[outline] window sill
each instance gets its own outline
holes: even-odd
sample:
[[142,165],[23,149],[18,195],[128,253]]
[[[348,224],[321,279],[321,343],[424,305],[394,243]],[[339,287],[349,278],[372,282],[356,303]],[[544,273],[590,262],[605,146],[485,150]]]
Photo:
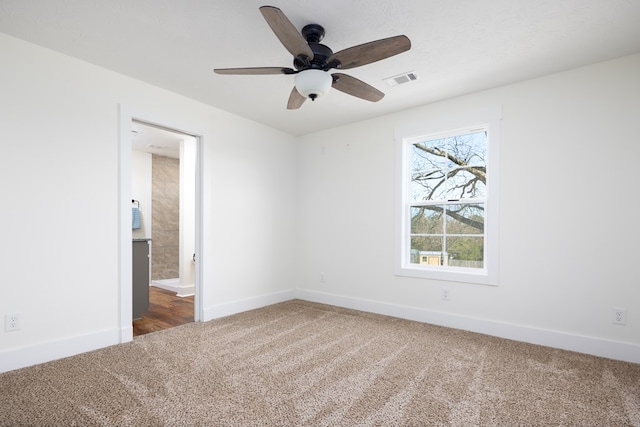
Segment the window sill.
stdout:
[[395,268],[395,275],[399,276],[419,278],[443,281],[451,281],[465,283],[497,286],[497,279],[491,275],[485,270],[481,270],[477,272],[471,272],[467,270],[463,270],[452,268],[445,268],[439,269],[427,268],[416,266],[401,266]]

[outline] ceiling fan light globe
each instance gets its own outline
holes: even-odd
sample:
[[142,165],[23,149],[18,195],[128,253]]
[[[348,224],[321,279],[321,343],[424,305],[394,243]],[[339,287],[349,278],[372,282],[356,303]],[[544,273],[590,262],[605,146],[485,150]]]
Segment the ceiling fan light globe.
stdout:
[[314,100],[317,98],[322,97],[330,88],[333,82],[333,79],[331,75],[325,71],[313,69],[305,70],[298,73],[295,78],[295,86],[297,91],[304,97]]

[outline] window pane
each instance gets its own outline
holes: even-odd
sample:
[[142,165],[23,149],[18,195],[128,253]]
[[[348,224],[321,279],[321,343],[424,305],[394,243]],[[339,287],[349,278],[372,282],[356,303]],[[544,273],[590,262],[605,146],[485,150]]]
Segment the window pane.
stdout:
[[485,211],[483,202],[477,204],[456,204],[447,206],[446,229],[447,234],[484,234]]
[[436,139],[438,140],[425,141],[411,145],[411,184],[410,188],[411,200],[415,201],[434,200],[441,199],[446,189],[445,184],[445,176],[447,168],[447,163],[445,153],[446,143],[445,139]]
[[486,194],[486,133],[484,129],[480,131],[455,136],[419,142],[411,145],[411,171],[410,196],[412,201],[465,199],[470,198],[484,198]]
[[434,265],[441,265],[443,246],[443,237],[439,236],[419,237],[411,237],[411,263],[415,264]]
[[443,220],[442,215],[444,206],[442,205],[436,206],[412,207],[410,209],[411,213],[411,234],[443,234]]
[[446,238],[446,245],[449,256],[448,265],[453,266],[471,268],[483,268],[484,252],[484,238],[480,236],[472,236],[468,237],[464,236],[450,236]]

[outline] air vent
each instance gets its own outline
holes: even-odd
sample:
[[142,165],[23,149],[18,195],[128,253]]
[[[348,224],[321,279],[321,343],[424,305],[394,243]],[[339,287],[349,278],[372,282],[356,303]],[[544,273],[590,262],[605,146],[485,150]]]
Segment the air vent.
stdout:
[[415,71],[411,71],[401,74],[383,79],[387,84],[391,86],[395,86],[412,82],[417,80],[418,77]]

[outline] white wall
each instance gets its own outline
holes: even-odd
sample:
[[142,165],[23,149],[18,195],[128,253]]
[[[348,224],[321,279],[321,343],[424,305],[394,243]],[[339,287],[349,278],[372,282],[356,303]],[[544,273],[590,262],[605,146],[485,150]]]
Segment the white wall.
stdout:
[[[202,159],[203,166],[202,187],[203,199],[202,302],[206,320],[239,307],[249,307],[292,296],[295,285],[289,270],[294,253],[294,230],[290,225],[295,215],[295,138],[291,136],[169,92],[31,44],[0,34],[2,62],[0,69],[0,137],[0,182],[3,204],[0,215],[3,230],[0,242],[0,314],[20,312],[22,330],[9,333],[0,330],[0,372],[116,343],[121,339],[119,280],[120,148],[119,106],[165,122],[174,128],[196,130],[203,136]],[[131,212],[129,199],[123,212]]]
[[[637,176],[640,145],[638,122],[640,111],[640,55],[635,55],[406,111],[405,112],[302,137],[298,146],[299,218],[299,295],[303,298],[411,318],[611,357],[640,362],[640,276],[638,268],[640,229],[637,225]],[[394,276],[394,133],[396,129],[423,123],[437,116],[443,116],[502,104],[500,179],[500,279],[497,287],[425,280]],[[613,306],[628,308],[627,326],[611,324]],[[445,284],[450,290],[451,300],[442,301],[439,293]]]

